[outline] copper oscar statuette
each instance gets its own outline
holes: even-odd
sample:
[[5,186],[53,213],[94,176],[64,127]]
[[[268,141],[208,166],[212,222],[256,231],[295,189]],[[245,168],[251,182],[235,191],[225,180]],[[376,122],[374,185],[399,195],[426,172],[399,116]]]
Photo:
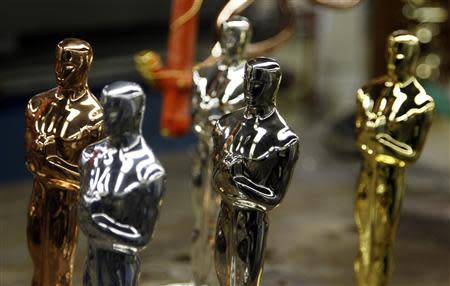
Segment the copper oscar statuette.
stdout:
[[87,84],[88,73],[93,57],[92,49],[87,42],[77,39],[66,39],[57,44],[55,70],[57,87],[34,96],[27,104],[25,115],[26,131],[25,136],[26,154],[26,164],[33,176],[33,188],[29,205],[28,214],[27,236],[29,250],[34,266],[32,285],[40,286],[71,285],[73,263],[78,231],[77,220],[77,208],[79,196],[79,180],[78,161],[82,150],[88,145],[102,138],[103,114],[100,104],[90,91]]

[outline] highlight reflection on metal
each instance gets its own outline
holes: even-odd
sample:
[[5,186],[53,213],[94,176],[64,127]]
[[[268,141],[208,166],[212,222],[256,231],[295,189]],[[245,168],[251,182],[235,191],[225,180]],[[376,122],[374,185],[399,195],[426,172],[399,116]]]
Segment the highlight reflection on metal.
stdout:
[[77,207],[79,196],[79,182],[78,159],[83,148],[102,138],[103,112],[99,103],[89,90],[87,83],[88,72],[93,58],[92,49],[87,42],[77,39],[66,39],[57,44],[56,53],[55,73],[58,87],[34,96],[27,104],[25,115],[26,133],[25,132],[26,159],[27,167],[33,175],[33,189],[28,210],[27,238],[29,250],[34,266],[32,285],[50,286],[55,285],[71,285],[72,278],[73,262],[78,233],[77,218]]
[[193,241],[191,255],[195,285],[213,285],[217,280],[214,274],[214,266],[213,261],[215,228],[220,200],[216,193],[212,191],[211,180],[212,167],[211,156],[213,147],[212,132],[216,122],[220,117],[244,106],[243,84],[245,61],[243,57],[246,46],[250,39],[251,29],[249,21],[243,17],[233,16],[222,24],[220,32],[220,40],[223,55],[220,61],[210,64],[199,66],[193,73],[193,81],[194,85],[192,109],[193,113],[193,129],[199,140],[193,162],[193,203],[195,218]]
[[[254,57],[266,54],[274,50],[290,39],[295,32],[296,28],[296,15],[291,3],[287,0],[277,0],[278,5],[283,18],[287,20],[286,25],[275,35],[261,41],[247,44],[246,53],[247,57]],[[223,23],[232,16],[242,12],[254,2],[254,0],[229,0],[220,12],[216,20],[216,26],[219,31]],[[218,41],[214,46],[211,53],[212,55],[203,62],[205,63],[214,62],[214,59],[219,57],[222,55],[221,46]]]
[[414,76],[414,72],[419,52],[419,43],[416,37],[404,31],[395,31],[388,39],[387,51],[388,57],[387,75],[368,83],[357,91],[357,101],[356,125],[357,133],[357,145],[364,159],[360,172],[356,196],[355,218],[359,234],[359,246],[358,255],[355,261],[355,272],[358,286],[383,286],[388,284],[392,269],[392,254],[405,186],[404,175],[406,166],[416,161],[420,155],[429,129],[432,121],[434,106],[433,100],[419,83]]
[[316,4],[325,6],[338,9],[342,9],[351,8],[355,6],[361,2],[361,0],[309,0]]
[[134,83],[124,82],[116,82],[104,88],[101,101],[105,112],[105,132],[108,137],[85,148],[80,159],[81,181],[81,195],[79,216],[81,229],[88,238],[89,247],[84,276],[84,285],[137,285],[139,276],[140,263],[137,252],[143,249],[149,242],[153,233],[158,214],[165,185],[165,171],[148,146],[141,134],[141,127],[144,114],[145,96],[140,86]]
[[[248,58],[264,55],[273,51],[290,39],[296,31],[296,15],[294,7],[289,0],[276,0],[282,16],[286,20],[286,24],[277,34],[258,42],[250,43],[248,45],[246,53]],[[256,1],[254,0],[229,0],[221,10],[216,20],[216,27],[219,31],[222,23],[234,15],[241,13]],[[362,0],[309,0],[311,3],[338,9],[344,9],[351,8],[359,4]],[[214,46],[211,52],[211,56],[204,60],[203,63],[211,63],[221,56],[221,47],[218,41]]]
[[245,70],[244,88],[246,107],[224,116],[217,123],[213,134],[214,146],[213,165],[213,182],[222,199],[217,225],[215,248],[215,263],[220,286],[237,285],[260,285],[268,226],[268,212],[279,204],[285,195],[298,156],[299,140],[297,136],[288,126],[275,107],[276,96],[281,78],[280,66],[276,61],[268,58],[257,58],[247,62]]

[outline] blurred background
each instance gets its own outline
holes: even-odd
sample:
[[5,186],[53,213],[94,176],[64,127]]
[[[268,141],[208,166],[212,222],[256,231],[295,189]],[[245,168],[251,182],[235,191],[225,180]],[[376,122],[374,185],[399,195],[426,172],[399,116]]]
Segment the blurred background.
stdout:
[[[301,155],[286,199],[271,215],[271,226],[263,285],[279,285],[344,286],[353,285],[353,259],[356,254],[357,235],[353,217],[353,201],[360,159],[355,149],[353,123],[355,92],[366,81],[385,72],[385,38],[395,29],[409,29],[420,38],[422,52],[416,74],[437,105],[437,113],[422,156],[418,162],[407,170],[407,186],[395,251],[395,269],[392,286],[450,286],[450,212],[449,152],[450,146],[449,23],[448,18],[449,2],[444,0],[363,0],[352,8],[338,9],[326,5],[327,1],[336,4],[347,1],[290,0],[296,19],[296,31],[289,41],[268,55],[277,59],[282,66],[283,80],[278,99],[279,109],[302,140]],[[186,282],[190,280],[189,251],[192,217],[190,190],[191,159],[196,139],[191,133],[179,138],[167,138],[160,135],[159,126],[162,98],[159,90],[148,84],[135,69],[133,56],[144,48],[156,51],[165,59],[167,43],[171,1],[141,0],[116,1],[98,0],[57,1],[3,0],[0,5],[0,125],[2,134],[0,176],[0,285],[28,285],[31,280],[32,268],[27,249],[25,229],[27,207],[31,191],[31,177],[24,165],[24,111],[26,102],[35,94],[55,86],[53,69],[55,45],[64,38],[75,37],[88,41],[94,49],[94,60],[89,82],[92,91],[97,97],[105,84],[118,80],[136,81],[144,87],[148,96],[143,135],[168,171],[168,188],[154,239],[142,255],[141,285],[161,285],[165,283]],[[242,13],[253,22],[255,42],[276,34],[287,20],[276,0],[257,0]],[[200,13],[196,52],[197,62],[207,58],[216,39],[215,20],[226,0],[204,1]],[[74,285],[80,285],[86,246],[85,237],[81,234],[76,260]]]

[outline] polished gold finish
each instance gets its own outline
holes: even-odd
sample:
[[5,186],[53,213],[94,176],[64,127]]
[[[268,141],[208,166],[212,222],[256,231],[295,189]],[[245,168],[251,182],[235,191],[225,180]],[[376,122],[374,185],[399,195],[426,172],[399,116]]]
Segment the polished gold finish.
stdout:
[[355,261],[355,272],[358,286],[387,286],[392,270],[392,254],[405,186],[405,167],[419,159],[433,117],[434,105],[433,99],[429,96],[414,76],[414,72],[419,54],[419,43],[416,37],[404,31],[396,31],[388,38],[387,53],[387,75],[370,82],[358,90],[357,97],[356,128],[357,132],[357,145],[363,157],[363,162],[360,173],[356,195],[356,203],[355,216],[359,234],[359,244],[358,255]]
[[33,175],[33,189],[29,205],[27,230],[28,246],[34,265],[33,286],[71,285],[73,262],[78,232],[77,219],[77,212],[79,196],[79,180],[78,161],[82,150],[88,145],[102,138],[103,112],[99,103],[89,90],[87,83],[87,76],[93,58],[91,46],[86,42],[76,39],[66,39],[57,44],[55,70],[57,82],[57,87],[32,97],[27,106],[25,116],[26,131],[25,136],[25,142],[27,154],[26,160],[27,166]]

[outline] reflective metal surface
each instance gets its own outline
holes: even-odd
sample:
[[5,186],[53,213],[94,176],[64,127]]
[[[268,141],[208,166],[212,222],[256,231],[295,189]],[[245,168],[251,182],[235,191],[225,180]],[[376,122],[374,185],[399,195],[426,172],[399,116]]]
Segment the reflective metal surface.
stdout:
[[356,125],[357,133],[357,145],[363,157],[363,162],[359,177],[356,198],[355,218],[359,234],[359,244],[358,255],[355,261],[355,270],[358,286],[376,286],[387,285],[392,271],[392,254],[405,187],[404,175],[406,166],[416,161],[420,155],[429,129],[432,121],[434,106],[433,100],[415,78],[414,73],[419,52],[419,43],[416,37],[404,31],[396,31],[388,38],[387,53],[388,58],[387,75],[370,82],[357,91],[357,101]]
[[193,94],[192,110],[194,131],[202,140],[210,139],[211,133],[217,120],[223,115],[242,107],[244,103],[244,70],[245,64],[244,53],[251,36],[251,29],[250,24],[245,17],[234,16],[222,25],[220,36],[220,41],[223,48],[223,58],[214,64],[197,66],[193,73],[193,80],[195,87]]
[[213,162],[213,182],[222,199],[216,230],[215,259],[216,272],[221,286],[238,285],[260,285],[265,251],[265,246],[268,228],[268,212],[279,204],[285,195],[296,162],[298,158],[299,140],[297,136],[288,126],[276,108],[276,96],[281,78],[280,66],[276,61],[266,58],[257,58],[247,62],[245,70],[244,88],[246,107],[224,116],[218,121],[213,134],[214,145]]
[[165,171],[148,146],[141,134],[141,127],[144,114],[145,96],[140,86],[134,83],[124,82],[116,82],[104,88],[101,102],[105,111],[104,119],[106,138],[85,148],[80,159],[81,181],[81,194],[79,214],[81,228],[88,239],[89,246],[88,255],[85,268],[84,285],[137,285],[139,276],[140,263],[137,253],[147,245],[152,236],[157,219],[160,205],[165,186]]
[[193,115],[193,129],[198,138],[198,143],[193,161],[193,188],[192,192],[195,221],[193,233],[193,241],[191,255],[194,281],[195,285],[217,285],[217,280],[214,273],[214,265],[213,261],[215,228],[220,200],[216,193],[212,191],[211,180],[212,167],[211,156],[213,147],[212,132],[215,124],[220,117],[242,107],[244,103],[243,85],[245,61],[243,57],[244,52],[251,35],[251,29],[249,21],[243,17],[234,16],[222,24],[220,32],[220,39],[223,55],[220,61],[211,64],[199,66],[193,73],[193,81],[194,85],[192,109]]
[[310,2],[312,2],[316,4],[332,8],[340,9],[344,9],[351,8],[355,6],[361,2],[361,0],[310,0]]
[[[289,0],[277,0],[279,11],[286,23],[284,27],[276,34],[272,36],[257,42],[249,43],[246,49],[246,54],[248,58],[264,55],[274,50],[290,39],[295,32],[296,28],[296,15],[293,6]],[[229,0],[224,6],[220,12],[216,20],[216,28],[220,31],[222,24],[234,15],[236,15],[242,12],[255,2],[254,0]],[[221,46],[218,41],[214,46],[211,52],[211,56],[204,60],[203,63],[213,62],[222,55]]]
[[32,285],[50,286],[55,285],[71,285],[73,262],[78,233],[77,218],[77,207],[79,196],[79,182],[78,159],[82,150],[89,144],[102,138],[103,112],[99,103],[89,90],[87,83],[88,72],[93,58],[92,49],[87,42],[77,39],[66,39],[57,44],[56,53],[55,73],[58,87],[34,96],[27,104],[25,115],[26,133],[25,132],[26,160],[27,167],[33,175],[33,189],[28,211],[27,237],[29,250],[34,266]]

